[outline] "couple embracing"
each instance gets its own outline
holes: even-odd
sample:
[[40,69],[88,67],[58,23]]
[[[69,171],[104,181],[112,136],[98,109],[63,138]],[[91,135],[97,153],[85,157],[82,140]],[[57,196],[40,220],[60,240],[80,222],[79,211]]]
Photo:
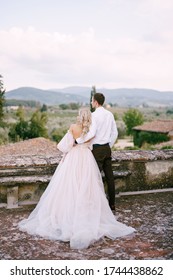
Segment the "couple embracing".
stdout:
[[[31,213],[27,219],[23,220],[19,223],[19,229],[33,235],[38,235],[53,240],[69,241],[72,249],[81,249],[86,248],[93,243],[101,238],[106,237],[113,239],[130,234],[136,230],[117,221],[112,212],[115,208],[115,191],[114,180],[111,161],[111,149],[118,135],[116,124],[112,113],[103,108],[105,98],[102,93],[97,93],[93,96],[92,105],[96,110],[91,114],[89,109],[81,109],[77,118],[76,123],[71,125],[68,131],[57,146],[60,151],[64,153],[64,156],[57,168],[51,180],[36,207]],[[108,201],[105,194],[100,170],[104,171],[108,189]]]

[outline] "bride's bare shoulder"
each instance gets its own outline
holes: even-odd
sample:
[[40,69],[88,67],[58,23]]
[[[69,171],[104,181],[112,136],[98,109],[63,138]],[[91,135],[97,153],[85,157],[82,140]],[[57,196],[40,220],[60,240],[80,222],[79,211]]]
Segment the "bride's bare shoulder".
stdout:
[[72,131],[81,129],[81,126],[77,124],[74,123],[73,125],[72,123],[69,130]]
[[69,130],[72,132],[75,128],[76,124],[71,124]]

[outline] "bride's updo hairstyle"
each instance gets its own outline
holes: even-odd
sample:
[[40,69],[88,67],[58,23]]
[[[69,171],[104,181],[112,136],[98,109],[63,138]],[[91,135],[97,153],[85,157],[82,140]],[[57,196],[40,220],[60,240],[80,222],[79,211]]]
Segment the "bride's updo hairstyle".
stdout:
[[89,109],[87,108],[83,108],[79,110],[79,113],[77,117],[77,124],[81,125],[82,129],[82,136],[84,136],[89,130],[91,123],[91,113]]

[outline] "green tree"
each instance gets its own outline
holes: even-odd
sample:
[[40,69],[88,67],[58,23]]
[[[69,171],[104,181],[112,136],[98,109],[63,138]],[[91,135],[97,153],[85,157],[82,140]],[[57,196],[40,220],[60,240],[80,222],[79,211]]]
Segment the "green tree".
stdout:
[[29,123],[26,121],[22,119],[16,124],[15,129],[16,135],[18,136],[17,138],[24,140],[28,139],[29,137]]
[[24,111],[22,107],[19,107],[19,108],[16,113],[16,114],[19,119],[17,123],[12,125],[9,132],[9,136],[12,141],[16,141],[34,138],[39,137],[48,137],[48,134],[46,126],[47,122],[47,115],[45,112],[41,112],[38,110],[33,113],[30,120],[29,121],[25,120],[25,116]]
[[45,104],[43,104],[40,110],[42,112],[46,112],[47,110],[47,105]]
[[93,96],[96,92],[96,87],[94,86],[92,86],[91,94],[90,97],[90,111],[93,112],[96,110],[92,107],[92,103],[91,102],[92,102],[92,98]]
[[16,112],[16,116],[20,119],[18,120],[24,120],[25,116],[25,113],[23,107],[20,105],[17,110]]
[[53,141],[58,142],[62,139],[66,132],[66,130],[64,129],[56,129],[54,128],[51,133],[51,137]]
[[5,91],[2,79],[3,78],[0,74],[0,123],[2,122],[4,115],[3,107],[5,102]]
[[123,120],[125,123],[127,130],[127,135],[133,135],[133,127],[135,127],[135,126],[143,124],[144,120],[143,114],[138,110],[136,109],[132,109],[132,108],[130,109],[126,112],[125,112],[123,116]]
[[22,106],[19,106],[18,111],[17,109],[16,115],[19,119],[19,120],[16,125],[15,129],[16,133],[20,138],[24,140],[27,139],[28,139],[29,135],[29,122],[25,120],[25,112]]
[[18,118],[18,119],[17,123],[13,124],[10,129],[9,134],[10,139],[15,142],[21,140],[19,139],[25,140],[29,138],[29,131],[30,127],[29,126],[29,122],[25,120],[25,114],[24,110],[22,106],[19,106],[18,111],[17,109],[16,115]]
[[29,138],[44,137],[48,137],[48,134],[46,126],[48,119],[47,114],[45,112],[41,112],[37,110],[37,111],[34,112],[31,118],[30,123]]
[[59,104],[59,107],[63,110],[69,109],[69,105],[65,104]]
[[76,103],[73,102],[69,104],[69,108],[73,110],[78,110],[79,109],[79,105],[80,104]]

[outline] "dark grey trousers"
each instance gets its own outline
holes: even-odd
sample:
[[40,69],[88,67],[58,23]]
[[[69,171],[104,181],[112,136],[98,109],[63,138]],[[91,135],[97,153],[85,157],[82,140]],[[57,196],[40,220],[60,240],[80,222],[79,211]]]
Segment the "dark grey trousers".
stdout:
[[107,145],[106,145],[93,145],[93,149],[92,152],[98,165],[100,171],[104,170],[103,171],[105,175],[105,179],[107,184],[108,190],[108,198],[110,207],[115,205],[115,188],[113,172],[112,167],[111,149],[108,143]]

